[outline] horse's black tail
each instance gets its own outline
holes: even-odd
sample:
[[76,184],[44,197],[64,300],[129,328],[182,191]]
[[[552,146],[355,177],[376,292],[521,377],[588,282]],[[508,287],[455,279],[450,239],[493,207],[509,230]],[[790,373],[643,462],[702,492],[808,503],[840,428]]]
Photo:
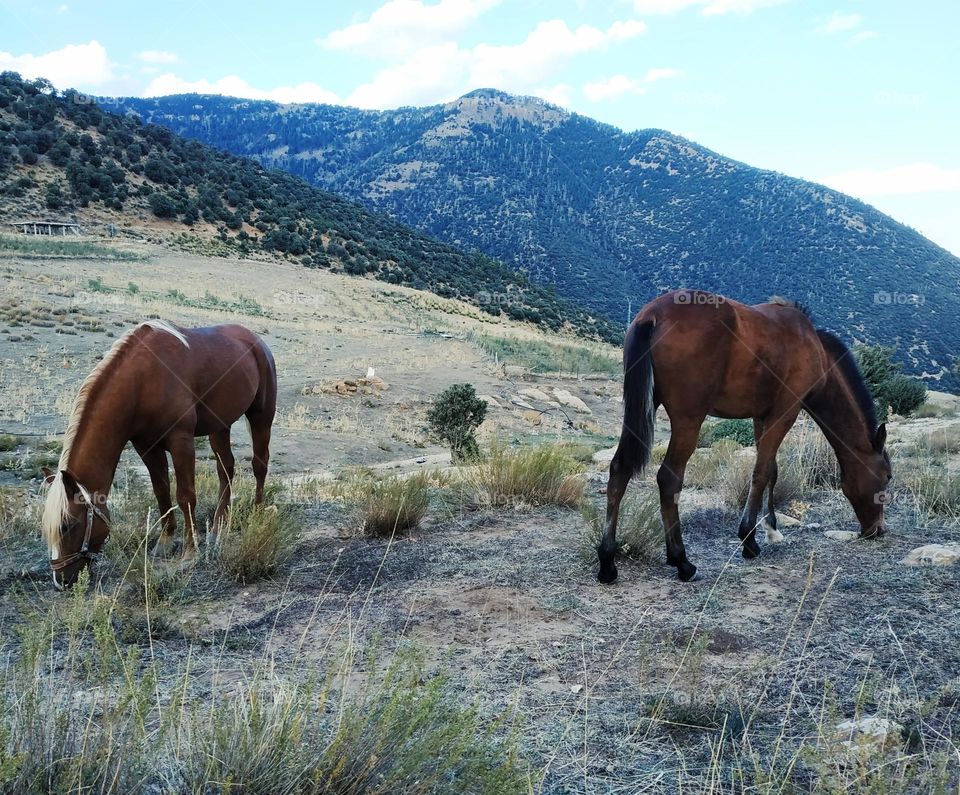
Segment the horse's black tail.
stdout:
[[641,473],[649,461],[654,432],[655,407],[653,400],[653,372],[650,347],[654,325],[652,321],[632,324],[627,333],[624,346],[624,414],[622,431],[616,456],[620,465],[631,475]]

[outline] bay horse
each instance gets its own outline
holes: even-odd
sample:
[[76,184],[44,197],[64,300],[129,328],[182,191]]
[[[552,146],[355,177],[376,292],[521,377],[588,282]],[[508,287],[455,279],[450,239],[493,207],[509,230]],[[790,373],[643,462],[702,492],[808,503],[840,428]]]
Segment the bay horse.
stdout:
[[252,467],[256,482],[255,502],[262,502],[269,457],[269,445],[277,398],[276,366],[271,351],[257,335],[239,324],[189,329],[160,320],[147,320],[121,336],[84,381],[74,401],[56,474],[43,470],[48,488],[41,524],[42,534],[48,544],[55,587],[60,589],[75,582],[81,570],[100,552],[110,532],[110,516],[106,504],[122,451],[129,441],[147,467],[162,519],[161,543],[171,541],[177,525],[171,501],[167,454],[171,456],[176,476],[176,502],[184,517],[184,559],[195,556],[195,437],[207,436],[218,463],[219,491],[212,529],[220,529],[229,508],[234,462],[230,441],[231,425],[243,415],[248,420],[253,446]]
[[678,502],[687,462],[696,448],[700,428],[707,415],[725,418],[753,418],[757,452],[748,496],[737,530],[744,558],[754,558],[761,552],[754,536],[765,488],[769,488],[767,523],[776,531],[773,491],[777,478],[776,452],[801,410],[805,410],[822,430],[840,462],[842,491],[852,505],[864,537],[879,537],[884,531],[884,506],[893,470],[885,447],[886,425],[877,425],[874,402],[848,348],[830,332],[815,328],[807,312],[794,303],[779,299],[752,307],[703,291],[679,290],[656,298],[641,309],[626,332],[624,348],[624,416],[619,444],[610,465],[605,526],[598,550],[600,582],[611,583],[616,579],[616,529],[620,504],[630,478],[644,469],[649,460],[657,407],[664,406],[672,427],[668,448],[657,477],[668,564],[676,567],[680,581],[696,579],[697,569],[689,560],[682,539]]

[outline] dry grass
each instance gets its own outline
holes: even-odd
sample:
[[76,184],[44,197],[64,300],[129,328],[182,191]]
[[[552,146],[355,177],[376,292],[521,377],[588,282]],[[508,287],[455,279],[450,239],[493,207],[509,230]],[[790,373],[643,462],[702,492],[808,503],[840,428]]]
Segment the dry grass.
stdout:
[[556,505],[575,508],[580,505],[584,493],[583,466],[562,447],[548,444],[510,449],[496,444],[491,447],[487,458],[464,472],[464,480],[477,502],[485,506],[506,507]]
[[910,452],[920,456],[929,456],[940,457],[960,453],[960,425],[948,425],[921,435],[915,441]]
[[367,469],[353,474],[341,489],[346,501],[350,508],[361,533],[378,537],[388,537],[409,532],[419,527],[429,507],[430,501],[429,487],[437,475],[423,471],[410,476],[393,475],[379,478]]
[[[617,556],[641,562],[658,562],[661,558],[664,545],[664,535],[660,512],[659,496],[655,490],[645,493],[642,497],[634,493],[627,495],[621,503],[617,531]],[[605,506],[585,501],[580,509],[586,526],[581,538],[581,554],[585,561],[592,563],[596,562],[597,551],[603,532],[605,521]]]

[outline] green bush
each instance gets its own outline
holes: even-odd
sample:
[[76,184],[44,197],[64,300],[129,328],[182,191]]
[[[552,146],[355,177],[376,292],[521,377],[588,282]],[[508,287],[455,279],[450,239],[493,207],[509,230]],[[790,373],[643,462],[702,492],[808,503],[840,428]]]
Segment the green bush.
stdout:
[[436,398],[427,415],[427,419],[433,433],[450,447],[454,462],[476,460],[479,456],[479,449],[475,435],[475,431],[486,417],[487,404],[476,396],[475,388],[470,384],[453,384]]
[[560,446],[545,444],[512,450],[496,445],[491,448],[490,455],[480,463],[465,477],[479,503],[493,507],[557,505],[576,508],[582,501],[585,481],[579,475],[584,468]]
[[752,420],[742,419],[725,419],[709,425],[702,431],[698,446],[709,446],[721,439],[732,439],[742,446],[751,446],[755,444]]
[[886,421],[890,409],[902,416],[907,416],[918,409],[926,399],[926,386],[918,380],[902,374],[902,365],[893,360],[894,349],[883,346],[870,346],[862,345],[855,348],[854,353],[858,367],[875,402],[879,421]]
[[888,404],[894,413],[903,416],[909,416],[916,411],[924,404],[927,394],[927,388],[925,384],[917,379],[902,375],[897,375],[888,381],[884,391]]

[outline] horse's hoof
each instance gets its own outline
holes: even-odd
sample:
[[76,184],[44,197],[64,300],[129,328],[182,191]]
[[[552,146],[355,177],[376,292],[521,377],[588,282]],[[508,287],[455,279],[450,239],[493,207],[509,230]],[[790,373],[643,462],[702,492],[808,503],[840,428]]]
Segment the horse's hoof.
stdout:
[[601,568],[597,576],[598,579],[601,583],[608,584],[615,582],[618,576],[617,567],[613,566],[609,568]]
[[678,578],[684,582],[694,582],[700,579],[701,577],[698,572],[697,567],[687,561],[686,561],[678,565]]
[[750,541],[748,542],[744,542],[742,549],[742,554],[745,559],[754,559],[760,555],[760,549],[755,541]]
[[184,548],[181,559],[182,562],[189,562],[193,561],[196,557],[196,550],[193,546],[189,548]]

